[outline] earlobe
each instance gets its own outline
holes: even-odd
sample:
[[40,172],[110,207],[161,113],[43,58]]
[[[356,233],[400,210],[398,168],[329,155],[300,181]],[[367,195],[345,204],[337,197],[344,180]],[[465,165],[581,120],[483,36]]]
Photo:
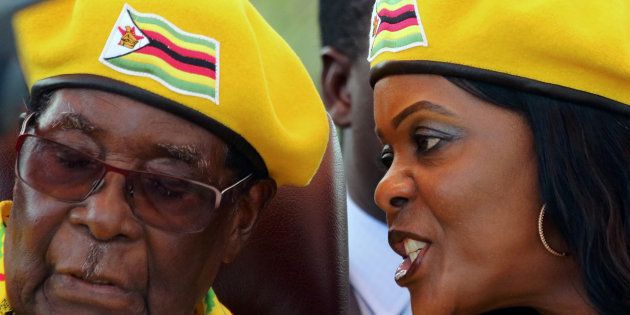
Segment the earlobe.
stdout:
[[348,81],[352,67],[352,62],[347,56],[336,49],[332,47],[327,46],[322,49],[321,54],[323,68],[321,78],[321,82],[323,98],[327,109],[336,125],[343,128],[349,127],[351,122],[351,95],[348,89]]
[[222,260],[223,264],[232,262],[240,251],[244,246],[251,235],[261,212],[267,206],[269,202],[274,196],[276,192],[276,183],[271,178],[258,181],[250,187],[246,195],[242,197],[236,206],[234,216],[233,223],[223,259]]

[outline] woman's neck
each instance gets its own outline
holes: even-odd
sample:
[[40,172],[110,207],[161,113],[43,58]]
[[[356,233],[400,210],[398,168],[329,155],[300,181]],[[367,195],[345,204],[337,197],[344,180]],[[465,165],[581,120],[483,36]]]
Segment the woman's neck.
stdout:
[[[518,292],[511,292],[507,295],[513,298],[502,297],[497,300],[495,305],[491,309],[496,310],[488,314],[504,314],[503,310],[508,310],[515,307],[521,307],[533,309],[538,313],[542,315],[561,315],[574,314],[578,315],[597,314],[596,310],[592,307],[580,276],[579,270],[573,261],[568,260],[558,265],[557,261],[553,264],[556,266],[546,270],[540,274],[532,275],[527,279],[530,285],[525,288],[521,287]],[[520,287],[525,281],[517,281]]]
[[528,303],[542,315],[562,315],[567,314],[578,315],[597,314],[596,310],[591,305],[580,274],[579,269],[572,260],[568,259],[563,267],[559,271],[558,276],[551,281],[542,285],[537,294],[533,295]]

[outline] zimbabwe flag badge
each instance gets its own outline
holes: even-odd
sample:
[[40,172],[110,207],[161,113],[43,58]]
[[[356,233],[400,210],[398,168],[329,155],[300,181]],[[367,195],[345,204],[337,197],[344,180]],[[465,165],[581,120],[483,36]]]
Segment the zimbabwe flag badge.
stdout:
[[377,0],[374,5],[373,9],[369,44],[370,46],[368,61],[372,61],[375,57],[384,52],[397,52],[418,46],[428,46],[427,40],[417,7],[416,0]]
[[219,42],[211,38],[183,31],[159,15],[139,13],[126,3],[111,32],[99,59],[105,65],[117,71],[130,75],[147,77],[157,81],[169,89],[178,93],[205,98],[219,105]]

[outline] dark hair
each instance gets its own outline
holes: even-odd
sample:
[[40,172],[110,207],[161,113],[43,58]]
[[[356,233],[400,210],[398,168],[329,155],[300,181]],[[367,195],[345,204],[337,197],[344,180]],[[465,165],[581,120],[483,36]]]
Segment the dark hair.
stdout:
[[[227,144],[228,149],[227,152],[224,165],[229,169],[235,172],[236,179],[240,179],[252,173],[257,174],[253,165],[249,159],[242,153],[236,149],[233,145]],[[256,177],[256,178],[260,179],[260,176]]]
[[533,133],[539,167],[538,174],[542,197],[546,203],[548,214],[567,243],[570,253],[580,268],[584,285],[591,303],[602,314],[628,314],[630,310],[630,118],[591,106],[551,98],[477,81],[448,77],[449,81],[476,96],[491,103],[519,112],[527,119]]
[[319,18],[322,46],[331,46],[336,48],[345,54],[352,60],[358,58],[363,50],[367,51],[368,42],[369,24],[374,0],[320,0],[319,5]]

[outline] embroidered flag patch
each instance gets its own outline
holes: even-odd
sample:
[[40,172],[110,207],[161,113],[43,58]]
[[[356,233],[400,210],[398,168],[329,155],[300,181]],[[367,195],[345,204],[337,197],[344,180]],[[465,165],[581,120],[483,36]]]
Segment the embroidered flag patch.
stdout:
[[417,5],[415,0],[377,0],[374,5],[370,35],[370,47],[368,61],[372,61],[375,57],[384,52],[396,52],[419,46],[428,46],[425,33],[419,16]]
[[183,31],[162,17],[152,14],[138,13],[126,3],[112,30],[99,59],[102,63],[115,70],[127,74],[148,77],[157,81],[169,89],[178,93],[205,98],[219,105],[219,42],[211,38]]

